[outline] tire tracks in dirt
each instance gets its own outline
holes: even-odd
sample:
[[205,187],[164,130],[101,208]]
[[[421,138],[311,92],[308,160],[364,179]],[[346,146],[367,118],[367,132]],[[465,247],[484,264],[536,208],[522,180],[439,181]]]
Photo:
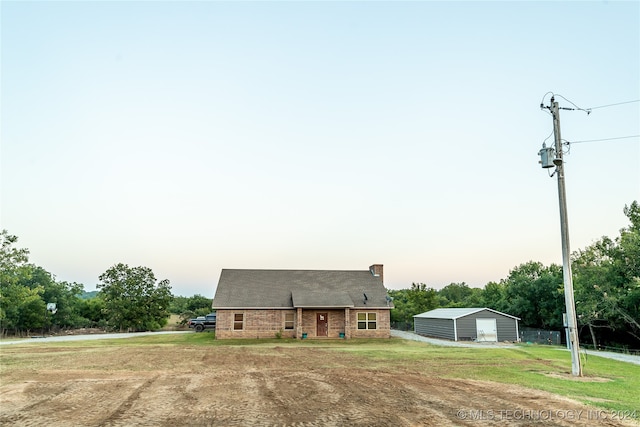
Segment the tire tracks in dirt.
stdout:
[[[321,349],[245,347],[205,348],[206,357],[193,358],[198,352],[172,349],[164,352],[159,348],[125,348],[101,356],[93,354],[89,363],[82,355],[64,360],[69,370],[60,370],[61,361],[54,360],[49,367],[14,372],[10,383],[0,386],[0,424],[16,426],[80,427],[163,426],[288,426],[304,427],[321,426],[512,426],[546,425],[557,426],[594,426],[590,420],[550,420],[542,422],[532,417],[473,419],[474,411],[531,410],[588,410],[588,406],[560,396],[519,386],[467,379],[445,378],[411,365],[366,364],[358,356],[325,352]],[[599,420],[597,427],[639,425],[615,420]],[[49,358],[58,357],[53,351]]]
[[[144,389],[149,388],[158,377],[157,375],[149,379],[148,379],[139,386],[134,389],[132,393],[127,396],[117,408],[113,411],[103,420],[96,425],[101,426],[110,427],[119,425],[124,417],[125,413],[131,409],[139,398]],[[128,420],[126,423],[130,423]]]

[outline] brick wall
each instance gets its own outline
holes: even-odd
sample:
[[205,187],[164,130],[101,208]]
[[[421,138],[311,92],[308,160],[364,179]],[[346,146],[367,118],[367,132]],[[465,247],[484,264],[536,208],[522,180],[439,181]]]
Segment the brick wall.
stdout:
[[[352,309],[350,311],[351,338],[390,338],[390,310],[374,310]],[[377,329],[373,330],[362,329],[358,329],[357,313],[364,313],[376,313],[377,321]]]
[[383,269],[383,265],[381,264],[374,264],[369,267],[369,271],[375,276],[379,276],[381,281],[384,283]]
[[345,313],[343,309],[337,310],[317,309],[319,310],[303,310],[302,332],[307,334],[307,338],[317,338],[317,313],[325,313],[328,317],[328,329],[327,338],[339,338],[340,334],[345,332],[344,321],[345,317]]
[[[294,329],[290,330],[285,330],[285,313],[296,313],[296,309],[282,310],[224,310],[218,309],[216,323],[216,339],[243,338],[274,338],[280,331],[283,338],[294,338],[296,330],[294,321]],[[243,326],[243,330],[234,330],[234,318],[235,314],[244,314]]]
[[[318,313],[325,313],[328,317],[328,331],[327,338],[339,338],[341,333],[345,333],[347,338],[390,338],[390,310],[371,310],[349,309],[349,331],[345,330],[345,309],[333,310],[320,309],[314,310],[302,310],[302,322],[298,329],[298,317],[296,309],[269,310],[229,310],[217,309],[216,339],[245,338],[274,338],[278,332],[282,331],[282,337],[291,338],[301,338],[301,333],[306,333],[308,338],[317,338],[317,328],[316,321]],[[357,329],[357,314],[361,312],[375,312],[377,316],[377,330],[367,330]],[[285,313],[295,313],[294,330],[285,330]],[[234,330],[234,314],[244,314],[243,330]]]

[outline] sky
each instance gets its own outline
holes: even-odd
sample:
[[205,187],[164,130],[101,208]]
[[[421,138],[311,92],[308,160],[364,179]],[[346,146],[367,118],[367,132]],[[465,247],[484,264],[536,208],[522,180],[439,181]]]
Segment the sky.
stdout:
[[99,276],[116,263],[152,268],[157,279],[169,279],[175,295],[212,297],[222,268],[364,270],[374,263],[384,264],[385,287],[398,290],[420,282],[437,289],[455,282],[478,288],[507,277],[511,269],[529,261],[562,265],[557,180],[538,164],[541,144],[553,145],[552,118],[539,104],[549,105],[552,92],[561,107],[589,109],[560,111],[561,137],[570,143],[564,160],[571,251],[582,249],[604,236],[615,238],[629,223],[622,210],[640,195],[640,2],[265,2],[23,2],[1,1],[0,60],[0,227],[19,237],[17,246],[30,249],[30,261],[65,281],[82,283],[87,291],[94,290]]

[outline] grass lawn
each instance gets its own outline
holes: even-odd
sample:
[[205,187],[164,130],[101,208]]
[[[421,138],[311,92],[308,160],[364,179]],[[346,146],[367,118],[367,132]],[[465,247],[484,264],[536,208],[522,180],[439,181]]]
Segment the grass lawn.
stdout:
[[583,378],[571,377],[571,354],[562,347],[523,344],[513,348],[498,349],[441,347],[406,341],[393,341],[387,350],[373,344],[353,347],[340,350],[357,352],[376,364],[401,367],[406,364],[411,364],[413,369],[417,368],[427,373],[444,378],[463,378],[520,385],[553,393],[571,398],[584,403],[613,410],[634,411],[640,419],[640,366],[595,356],[582,355],[583,369]]

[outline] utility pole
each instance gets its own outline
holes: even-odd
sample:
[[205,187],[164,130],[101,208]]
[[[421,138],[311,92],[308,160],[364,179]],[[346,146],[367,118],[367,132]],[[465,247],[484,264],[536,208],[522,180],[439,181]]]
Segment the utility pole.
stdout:
[[[559,106],[552,96],[550,107],[545,107],[550,110],[553,117],[553,128],[555,140],[555,150],[545,147],[540,151],[542,168],[555,166],[557,177],[560,213],[563,266],[563,275],[568,334],[570,342],[570,348],[572,363],[572,376],[582,376],[582,368],[579,353],[579,343],[577,329],[577,321],[571,267],[568,222],[565,187],[565,182],[562,145],[560,127]],[[549,161],[550,154],[555,151],[552,161],[553,165]]]

